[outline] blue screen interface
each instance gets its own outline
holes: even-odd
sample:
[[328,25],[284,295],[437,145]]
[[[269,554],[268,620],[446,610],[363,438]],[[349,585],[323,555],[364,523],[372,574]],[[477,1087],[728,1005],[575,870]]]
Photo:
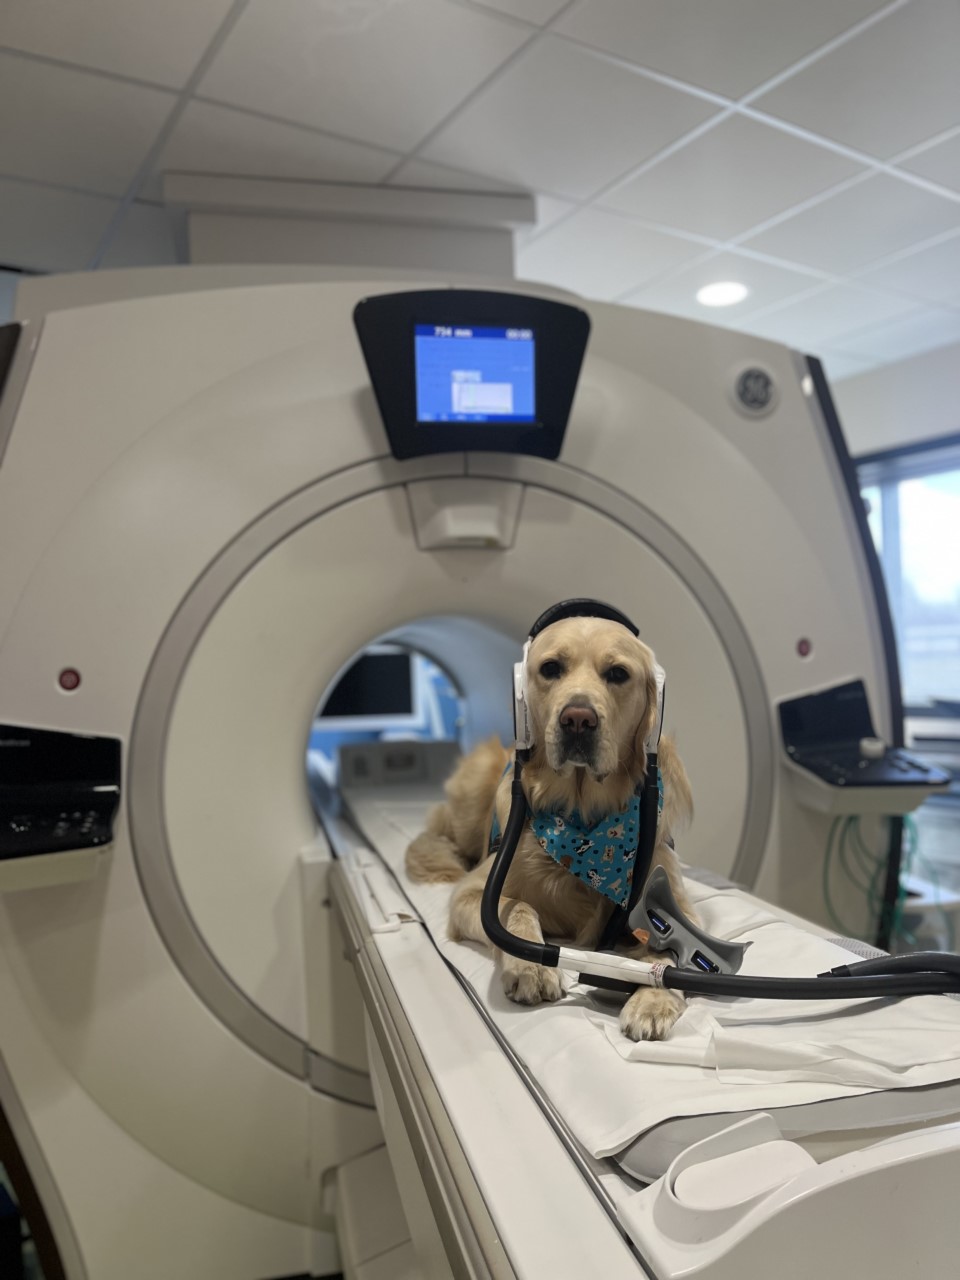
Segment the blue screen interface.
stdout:
[[493,423],[534,423],[536,418],[534,362],[535,342],[533,329],[445,325],[414,325],[417,420],[422,423],[444,422]]

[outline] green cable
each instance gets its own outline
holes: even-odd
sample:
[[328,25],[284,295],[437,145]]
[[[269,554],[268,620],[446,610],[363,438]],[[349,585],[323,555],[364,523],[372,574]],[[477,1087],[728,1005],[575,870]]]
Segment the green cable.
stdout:
[[[845,876],[858,892],[865,895],[869,918],[878,920],[883,907],[880,882],[886,867],[885,859],[871,850],[864,839],[860,816],[836,817],[830,827],[823,863],[822,884],[825,905],[832,923],[844,937],[863,937],[840,918],[831,891],[831,875],[836,860]],[[914,947],[918,940],[905,926],[907,890],[901,878],[892,913],[891,937],[900,939]],[[916,822],[906,815],[903,826],[907,836],[902,876],[910,875],[919,853],[919,834]],[[955,930],[949,914],[942,905],[935,903],[943,920],[951,951],[954,946]],[[939,876],[932,864],[922,859],[926,874],[931,880],[937,899],[940,894]],[[872,929],[865,932],[872,936]]]
[[940,902],[941,892],[940,876],[934,864],[923,857],[919,851],[919,828],[916,820],[909,815],[904,816],[904,825],[910,837],[909,859],[911,864],[915,856],[923,874],[931,881],[935,896],[934,906],[942,918],[948,941],[948,949],[952,951],[955,946],[955,928],[950,914]]
[[[859,859],[861,871],[868,874],[864,861],[870,864],[870,883],[867,893],[870,911],[878,921],[883,908],[883,901],[879,891],[879,880],[885,869],[886,864],[882,856],[874,854],[865,842],[860,825],[860,817],[853,819],[853,847]],[[905,907],[908,892],[901,878],[891,916],[891,938],[900,937],[910,945],[916,945],[916,937],[904,927]],[[901,875],[910,874],[916,844],[915,831],[909,831],[911,838],[906,853],[906,859]]]
[[869,861],[872,870],[880,859],[880,855],[875,854],[869,847],[864,840],[860,826],[860,816],[853,818],[854,824],[854,833],[856,846],[861,855]]
[[[830,874],[836,854],[842,870],[848,879],[860,893],[869,895],[870,886],[861,882],[853,872],[846,858],[847,838],[855,819],[851,817],[837,817],[831,826],[824,863],[824,898],[831,921],[843,936],[865,939],[866,929],[860,932],[841,919],[832,898],[830,887]],[[838,830],[840,835],[839,843],[837,839]]]
[[935,894],[934,906],[940,915],[946,930],[948,945],[947,949],[953,952],[955,943],[955,936],[953,924],[950,915],[940,902],[941,891],[939,875],[934,865],[920,858],[920,862],[925,869],[924,874],[929,877]]
[[839,917],[834,905],[830,889],[830,873],[837,830],[842,822],[842,818],[836,818],[831,825],[823,863],[822,882],[824,899],[828,914],[833,924],[842,936],[853,936]]
[[849,850],[857,861],[857,871],[866,878],[862,883],[853,867],[847,862],[848,844],[848,837],[851,837],[857,820],[855,817],[850,817],[844,823],[841,834],[840,855],[840,860],[850,880],[860,892],[868,896],[870,889],[870,880],[875,870],[875,860],[871,858],[867,867],[861,859],[861,853],[853,839],[850,840]]
[[878,883],[885,869],[885,861],[868,847],[862,833],[860,825],[860,816],[854,816],[848,820],[848,830],[851,837],[850,846],[861,873],[869,882],[865,885],[853,880],[865,894],[867,902],[869,926],[867,931],[870,937],[875,936],[876,926],[883,908],[883,902],[878,887]]
[[[904,921],[906,913],[905,909],[908,893],[904,880],[904,876],[911,875],[915,850],[915,843],[911,840],[908,844],[903,858],[896,902],[894,909],[891,933],[892,938],[900,936],[911,946],[917,946],[917,937],[905,928]],[[905,823],[904,828],[909,831]]]
[[916,821],[909,815],[904,815],[904,827],[909,837],[909,843],[908,856],[912,858],[919,850],[919,830]]

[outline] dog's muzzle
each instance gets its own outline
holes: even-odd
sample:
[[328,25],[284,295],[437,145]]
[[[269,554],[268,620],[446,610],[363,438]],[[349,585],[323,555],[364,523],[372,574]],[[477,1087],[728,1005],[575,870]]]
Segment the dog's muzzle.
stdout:
[[558,718],[560,755],[564,762],[579,763],[589,766],[594,764],[597,751],[599,721],[595,709],[587,703],[569,703],[560,713]]

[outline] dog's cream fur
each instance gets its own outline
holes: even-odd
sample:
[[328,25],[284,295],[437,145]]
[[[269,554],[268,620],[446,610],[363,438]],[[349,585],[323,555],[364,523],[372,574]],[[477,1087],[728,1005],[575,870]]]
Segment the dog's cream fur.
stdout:
[[[560,620],[543,630],[532,643],[528,664],[528,698],[536,745],[522,771],[523,788],[532,810],[578,811],[587,824],[625,808],[645,771],[644,744],[657,712],[653,652],[620,624],[590,617]],[[480,919],[480,901],[492,861],[487,852],[493,811],[503,830],[509,813],[512,770],[503,773],[512,755],[495,738],[477,747],[463,759],[446,786],[447,800],[430,814],[427,830],[410,844],[406,857],[407,873],[416,881],[457,882],[450,908],[449,930],[451,938],[486,942]],[[590,949],[597,944],[612,904],[545,854],[527,826],[517,847],[500,904],[500,918],[511,932],[541,942],[544,935]],[[651,867],[664,866],[680,907],[695,921],[696,916],[686,896],[676,857],[666,841],[693,816],[689,781],[672,741],[664,736],[658,753],[664,788],[664,808]],[[640,987],[626,1002],[619,1017],[622,1030],[632,1039],[663,1039],[683,1010],[682,996],[666,990]],[[502,981],[508,997],[520,1003],[533,1004],[561,997],[560,972],[501,954]],[[596,716],[596,728],[577,736],[565,731],[560,719],[569,707],[586,708]],[[650,953],[636,945],[627,954],[648,959]]]

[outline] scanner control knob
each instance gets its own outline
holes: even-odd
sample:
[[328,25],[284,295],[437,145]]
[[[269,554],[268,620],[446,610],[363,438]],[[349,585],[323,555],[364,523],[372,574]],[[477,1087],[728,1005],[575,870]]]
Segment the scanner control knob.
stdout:
[[860,740],[859,746],[861,756],[866,759],[871,760],[878,760],[883,759],[886,751],[886,745],[883,739],[875,737],[867,737]]

